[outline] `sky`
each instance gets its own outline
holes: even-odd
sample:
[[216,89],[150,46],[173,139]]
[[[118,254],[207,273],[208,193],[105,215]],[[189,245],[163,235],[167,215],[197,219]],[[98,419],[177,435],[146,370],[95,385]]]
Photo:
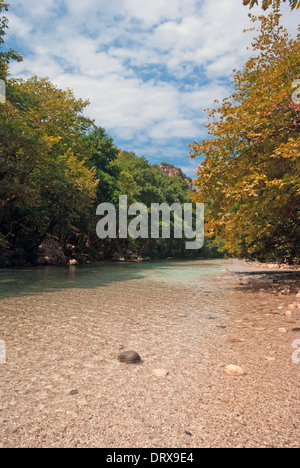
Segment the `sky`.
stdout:
[[[47,77],[60,88],[71,88],[77,97],[91,100],[86,113],[113,138],[116,146],[122,150],[133,151],[139,156],[144,156],[152,163],[168,162],[182,168],[189,177],[194,177],[199,161],[190,159],[187,144],[207,138],[207,116],[203,109],[214,106],[214,100],[224,98],[232,94],[231,82],[234,68],[241,69],[252,51],[247,50],[254,33],[243,34],[243,30],[253,26],[248,17],[249,10],[241,4],[243,0],[47,0],[10,0],[9,27],[6,40],[9,46],[14,48],[25,57],[21,64],[12,64],[10,69],[13,76],[27,78],[33,75]],[[291,12],[286,4],[283,9],[283,23],[294,36],[299,22],[299,13]]]

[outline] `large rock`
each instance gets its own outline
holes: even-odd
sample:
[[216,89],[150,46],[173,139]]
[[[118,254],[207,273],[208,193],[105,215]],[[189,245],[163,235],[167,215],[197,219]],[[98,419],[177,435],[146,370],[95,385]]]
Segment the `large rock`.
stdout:
[[38,254],[38,258],[37,263],[40,265],[67,265],[68,261],[58,241],[54,239],[50,238],[49,239],[45,239],[39,247]]
[[120,254],[116,252],[116,254],[115,252],[112,260],[115,262],[125,262],[125,258],[120,255]]
[[183,173],[181,169],[174,166],[170,164],[165,163],[161,163],[159,166],[160,170],[166,175],[170,177],[178,177],[185,181],[188,186],[189,190],[193,191],[193,184],[192,179],[188,177],[184,174]]

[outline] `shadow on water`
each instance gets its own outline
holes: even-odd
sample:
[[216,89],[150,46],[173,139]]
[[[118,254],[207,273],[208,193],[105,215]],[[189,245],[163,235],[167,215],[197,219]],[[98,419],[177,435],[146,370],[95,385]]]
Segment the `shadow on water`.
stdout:
[[300,271],[296,270],[259,270],[255,271],[242,271],[236,272],[239,276],[243,276],[243,282],[239,284],[246,290],[251,290],[255,289],[275,287],[277,286],[282,288],[286,287],[297,290],[300,286]]
[[77,267],[58,267],[50,266],[28,267],[0,270],[0,299],[12,297],[38,294],[57,291],[67,289],[93,289],[106,286],[110,284],[133,280],[141,280],[147,278],[157,281],[164,282],[192,281],[204,275],[209,275],[213,273],[222,266],[222,262],[218,261],[214,261],[194,260],[190,261],[184,260],[185,261],[163,262],[137,263],[116,264],[106,263],[89,265]]
[[128,265],[98,264],[92,266],[68,267],[43,266],[37,267],[28,267],[5,270],[0,271],[0,298],[5,298],[26,295],[31,295],[67,289],[80,288],[85,289],[102,287],[115,282],[119,282],[142,278],[142,271],[131,268],[126,268]]
[[293,271],[283,270],[261,270],[257,271],[239,271],[235,274],[255,277],[260,276],[269,277],[270,279],[283,278],[289,279],[291,278],[300,279],[300,271],[296,271],[292,270]]

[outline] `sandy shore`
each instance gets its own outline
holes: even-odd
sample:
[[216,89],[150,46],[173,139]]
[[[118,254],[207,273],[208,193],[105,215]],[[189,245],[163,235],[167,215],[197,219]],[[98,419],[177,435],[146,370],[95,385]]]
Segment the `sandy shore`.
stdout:
[[[300,447],[300,441],[300,365],[292,361],[299,355],[293,345],[300,337],[300,320],[299,277],[291,272],[263,271],[257,267],[247,265],[235,273],[230,268],[198,285],[185,283],[181,285],[135,279],[95,289],[68,289],[40,294],[0,299],[0,338],[6,342],[8,361],[0,366],[0,446],[4,448],[19,447],[191,448],[198,447]],[[143,364],[129,366],[117,360],[120,351],[134,349],[142,356]],[[228,364],[240,366],[246,373],[240,377],[230,377],[223,372]]]

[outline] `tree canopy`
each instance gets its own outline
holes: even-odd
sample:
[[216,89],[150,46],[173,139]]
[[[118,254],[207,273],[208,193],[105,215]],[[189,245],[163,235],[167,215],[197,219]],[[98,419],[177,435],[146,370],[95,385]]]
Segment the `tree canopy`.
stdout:
[[223,245],[234,255],[251,258],[285,260],[292,261],[300,256],[300,188],[299,184],[300,176],[300,107],[292,101],[293,85],[294,80],[299,77],[299,66],[300,46],[299,37],[293,40],[280,24],[279,8],[275,9],[269,16],[252,17],[253,22],[260,21],[259,34],[253,43],[253,49],[256,55],[248,60],[242,71],[235,72],[233,84],[235,88],[234,94],[224,100],[218,108],[209,110],[210,122],[208,126],[210,138],[199,143],[195,141],[191,146],[191,157],[204,156],[204,160],[200,165],[195,184],[198,190],[195,200],[207,202],[207,228],[210,234],[222,239]]
[[[152,166],[145,158],[118,149],[111,138],[102,127],[97,127],[93,121],[83,115],[89,102],[75,97],[72,91],[59,89],[46,78],[33,77],[27,80],[9,78],[9,62],[23,59],[18,53],[5,47],[4,39],[8,23],[6,16],[0,16],[0,78],[6,81],[6,102],[0,105],[0,266],[35,263],[40,245],[46,239],[55,240],[65,252],[71,248],[71,254],[81,260],[83,255],[99,260],[112,257],[115,253],[130,250],[140,255],[159,257],[183,255],[184,240],[165,239],[145,240],[99,240],[96,234],[96,206],[104,202],[110,202],[118,206],[119,195],[127,194],[129,203],[140,202],[150,208],[151,203],[183,203],[191,201],[191,193],[182,173],[178,170],[182,177],[169,177],[156,166]],[[0,0],[0,13],[7,11],[9,5]]]
[[56,228],[67,231],[75,220],[80,217],[95,196],[94,191],[96,183],[94,170],[87,167],[84,155],[82,138],[91,125],[90,121],[81,115],[87,103],[74,97],[71,91],[63,91],[56,88],[46,79],[40,80],[34,77],[27,81],[17,80],[9,80],[10,90],[6,103],[0,106],[0,201],[1,243],[16,249],[22,245],[27,252],[33,250],[49,232],[54,232]]
[[[22,56],[14,50],[10,49],[7,51],[3,50],[4,46],[5,38],[6,31],[8,27],[8,19],[4,16],[0,16],[0,79],[6,79],[8,70],[8,66],[11,61],[22,61]],[[7,12],[10,5],[2,0],[0,0],[0,14],[3,12]]]

